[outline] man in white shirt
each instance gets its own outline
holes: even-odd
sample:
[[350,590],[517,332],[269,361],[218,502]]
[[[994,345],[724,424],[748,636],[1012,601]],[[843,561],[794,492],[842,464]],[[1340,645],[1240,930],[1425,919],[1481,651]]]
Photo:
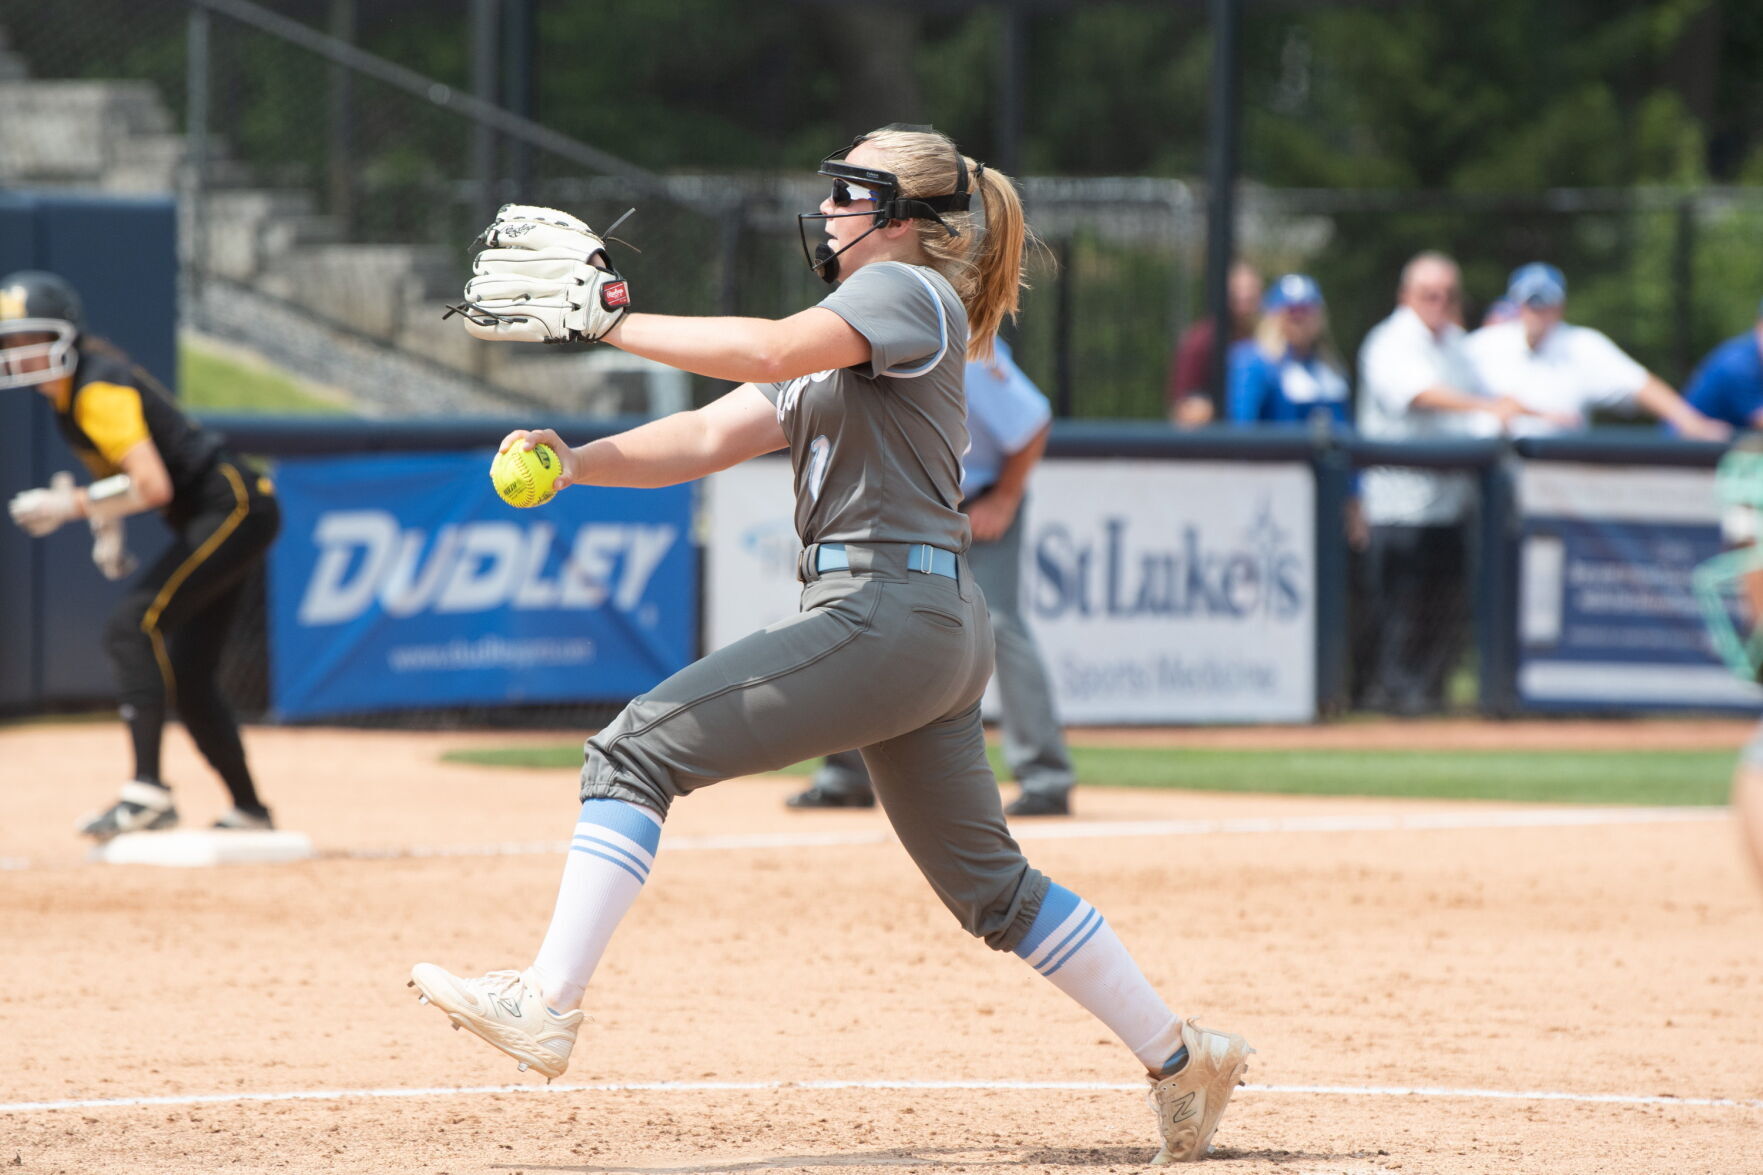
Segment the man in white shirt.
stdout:
[[1539,436],[1585,429],[1592,412],[1599,409],[1633,411],[1637,406],[1673,426],[1680,435],[1690,439],[1725,440],[1731,435],[1729,426],[1706,417],[1597,330],[1563,322],[1567,286],[1561,271],[1544,263],[1530,263],[1512,273],[1507,297],[1518,306],[1518,319],[1483,328],[1468,337],[1464,346],[1480,380],[1491,392],[1513,398],[1529,411],[1512,425],[1518,435]]
[[[1442,708],[1446,680],[1461,656],[1468,637],[1466,522],[1475,498],[1469,474],[1381,466],[1367,470],[1360,489],[1370,536],[1357,597],[1354,649],[1356,699],[1365,706],[1408,714],[1431,712]],[[1403,267],[1396,310],[1369,333],[1360,350],[1359,431],[1369,439],[1399,441],[1435,440],[1485,435],[1524,415],[1526,408],[1512,397],[1489,397],[1463,349],[1464,331],[1458,322],[1462,289],[1460,271],[1451,257],[1424,251]]]
[[[1015,364],[1009,345],[999,337],[991,361],[969,361],[966,374],[967,416],[970,444],[962,459],[962,509],[968,516],[974,541],[966,554],[974,579],[985,595],[995,642],[995,674],[1002,719],[1004,757],[1021,787],[1020,795],[1005,808],[1009,817],[1069,815],[1074,772],[1045,664],[1018,607],[1024,499],[1029,475],[1042,456],[1051,427],[1051,409],[1044,395]],[[866,767],[857,750],[828,756],[807,790],[786,801],[792,808],[871,807],[875,802]]]

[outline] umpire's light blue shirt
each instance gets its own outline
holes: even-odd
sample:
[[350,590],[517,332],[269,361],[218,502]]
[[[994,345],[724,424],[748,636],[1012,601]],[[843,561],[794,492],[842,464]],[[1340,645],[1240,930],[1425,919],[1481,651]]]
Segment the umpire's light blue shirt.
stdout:
[[1748,331],[1743,335],[1727,340],[1710,353],[1692,376],[1683,396],[1689,404],[1708,417],[1725,422],[1740,430],[1759,427],[1763,406],[1763,354],[1755,331]]
[[967,420],[971,444],[963,459],[962,492],[970,500],[997,482],[1004,461],[1025,448],[1051,418],[1051,408],[1045,396],[1016,365],[1008,345],[998,337],[992,361],[970,361],[966,368]]

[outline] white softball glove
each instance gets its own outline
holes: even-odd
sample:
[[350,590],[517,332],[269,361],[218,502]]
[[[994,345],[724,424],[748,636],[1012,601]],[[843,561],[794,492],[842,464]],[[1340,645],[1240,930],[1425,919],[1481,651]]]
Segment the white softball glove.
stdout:
[[125,523],[119,518],[104,519],[90,518],[89,523],[93,537],[92,560],[103,576],[112,581],[123,579],[132,573],[138,565],[138,559],[127,549]]
[[64,471],[52,475],[49,486],[21,491],[12,498],[9,504],[9,512],[13,521],[33,537],[45,537],[79,516],[75,481],[72,475]]
[[512,204],[501,207],[494,222],[477,238],[485,246],[473,260],[473,278],[466,284],[463,304],[448,311],[462,314],[467,332],[480,339],[561,343],[599,340],[630,310],[629,286],[612,265],[602,239],[577,217],[549,208]]

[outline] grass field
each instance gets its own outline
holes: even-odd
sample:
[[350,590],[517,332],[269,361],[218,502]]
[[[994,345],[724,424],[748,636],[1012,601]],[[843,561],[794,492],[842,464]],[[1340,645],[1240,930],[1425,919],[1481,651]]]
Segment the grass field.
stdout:
[[199,415],[205,412],[244,412],[274,414],[348,414],[347,406],[314,393],[270,366],[244,362],[224,352],[182,340],[179,348],[180,376],[179,396],[183,405]]
[[[1230,792],[1657,805],[1711,805],[1725,803],[1734,760],[1732,751],[1450,751],[1158,749],[1073,745],[1072,754],[1081,784]],[[579,742],[552,746],[461,750],[442,756],[446,761],[495,767],[571,769],[582,762]],[[993,766],[1002,778],[1009,775],[996,748],[991,749]],[[789,771],[805,775],[813,765],[801,763]]]

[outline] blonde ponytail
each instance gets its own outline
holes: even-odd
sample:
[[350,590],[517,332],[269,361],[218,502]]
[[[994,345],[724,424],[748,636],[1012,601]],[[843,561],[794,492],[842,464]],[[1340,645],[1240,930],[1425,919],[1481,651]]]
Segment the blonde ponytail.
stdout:
[[[1019,310],[1021,291],[1027,288],[1023,264],[1025,248],[1039,244],[1026,224],[1019,195],[1011,178],[962,155],[971,191],[979,197],[976,210],[940,213],[943,223],[928,218],[911,221],[928,265],[947,278],[966,307],[970,331],[967,350],[968,359],[990,359],[995,336],[1007,317],[1013,319]],[[934,131],[908,131],[883,128],[863,138],[884,156],[888,169],[898,177],[902,197],[927,197],[955,192],[958,179],[955,144],[948,137]]]

